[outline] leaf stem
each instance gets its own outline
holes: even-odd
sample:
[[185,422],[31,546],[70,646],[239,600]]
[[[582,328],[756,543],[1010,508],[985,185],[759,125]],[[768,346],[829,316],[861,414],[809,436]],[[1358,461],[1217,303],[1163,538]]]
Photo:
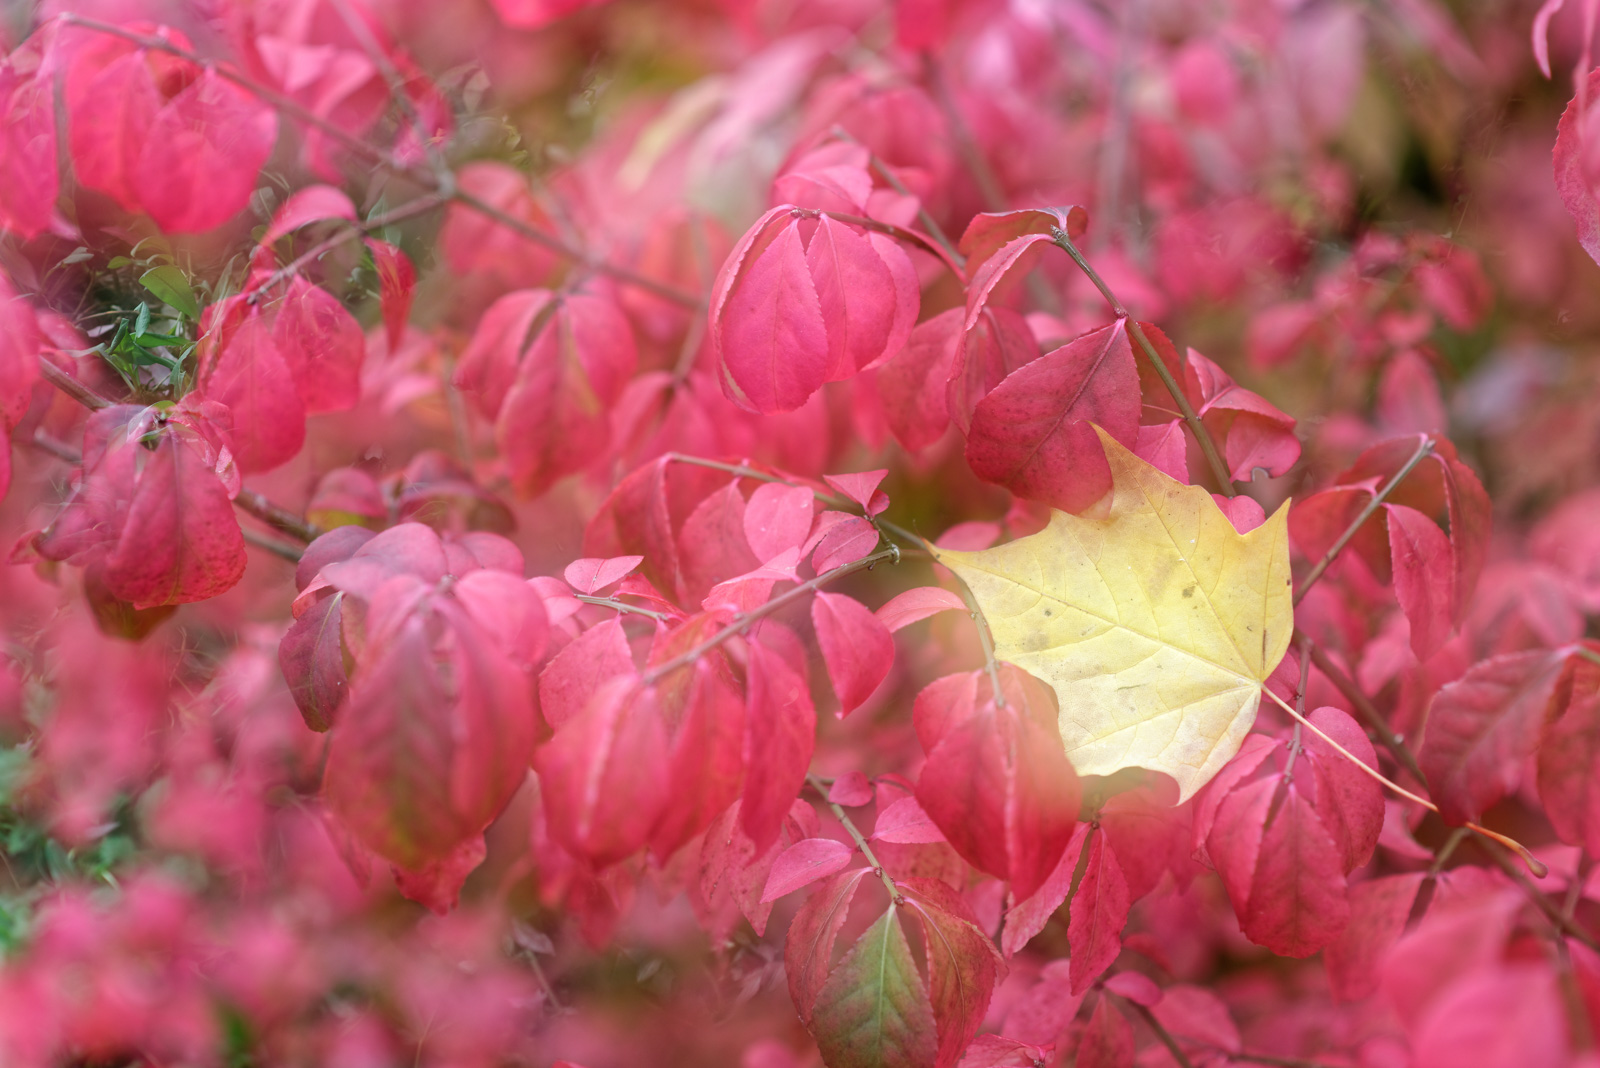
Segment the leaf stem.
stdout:
[[245,542],[290,562],[298,563],[304,554],[300,548],[258,532],[241,526],[241,534]]
[[[918,205],[918,219],[926,233],[944,249],[951,260],[964,269],[965,259],[943,229],[921,203],[921,198],[917,197]],[[901,195],[907,197],[915,197],[896,174],[882,159],[869,152],[870,165],[888,185]],[[831,135],[838,140],[858,146],[862,143],[837,123],[831,130]]]
[[959,592],[976,627],[985,662],[985,670],[989,677],[993,694],[993,699],[997,708],[1004,708],[1006,704],[998,673],[998,667],[992,635],[987,620],[970,589],[962,578],[951,571],[960,586]]
[[[1309,645],[1312,662],[1356,708],[1378,739],[1398,762],[1419,781],[1426,781],[1415,758],[1400,736],[1393,732],[1381,714],[1355,681],[1348,676],[1316,642],[1310,640]],[[1299,637],[1306,638],[1302,631]]]
[[242,487],[234,501],[235,506],[277,530],[306,543],[313,541],[324,532],[301,516],[271,501],[258,492]]
[[[1158,1039],[1171,1055],[1178,1068],[1193,1068],[1192,1064],[1174,1037],[1145,1005],[1127,998],[1117,998],[1132,1009],[1149,1027]],[[1103,991],[1101,996],[1114,996],[1107,991]]]
[[680,655],[650,669],[641,676],[642,685],[652,685],[670,673],[693,663],[710,650],[741,634],[757,622],[807,594],[836,579],[858,571],[870,569],[880,562],[900,559],[900,551],[896,545],[892,547],[829,570],[773,598],[750,612],[739,617],[709,638]]
[[794,209],[810,216],[823,215],[837,221],[875,231],[902,241],[919,245],[938,257],[961,281],[965,282],[964,259],[954,258],[945,247],[928,235],[907,228],[858,215],[830,210]]
[[[1336,741],[1327,735],[1269,689],[1263,686],[1263,692],[1347,759],[1367,774],[1394,792],[1436,813],[1440,810],[1433,802],[1393,782],[1352,754]],[[1542,877],[1548,873],[1548,868],[1516,840],[1469,821],[1462,826],[1516,852],[1535,875]]]
[[575,598],[584,603],[612,609],[622,613],[633,614],[653,619],[659,622],[669,621],[676,618],[668,614],[633,605],[614,598],[602,597],[580,594],[574,594]]
[[354,223],[312,247],[268,276],[250,290],[247,296],[251,303],[258,303],[262,296],[274,287],[298,274],[305,266],[316,261],[330,251],[358,237],[370,235],[374,231],[436,209],[447,203],[447,198],[438,194],[429,194],[417,198],[397,208],[359,223]]
[[1137,344],[1174,400],[1186,424],[1196,439],[1216,481],[1225,495],[1231,497],[1237,493],[1229,471],[1215,442],[1164,361],[1156,351],[1142,327],[1131,315],[1075,245],[1067,233],[1058,227],[1051,227],[1051,235],[1054,243],[1069,255],[1099,291],[1116,317],[1126,320],[1129,335]]
[[[1588,948],[1600,953],[1600,943],[1571,917],[1558,908],[1542,890],[1533,884],[1526,874],[1519,868],[1496,846],[1495,841],[1519,852],[1526,863],[1530,859],[1518,844],[1497,835],[1491,835],[1495,842],[1479,843],[1493,862],[1522,889],[1527,897],[1553,925]],[[1530,867],[1536,876],[1542,877],[1549,872],[1543,865],[1534,866],[1535,862]]]
[[54,387],[86,408],[96,411],[112,406],[115,402],[101,395],[69,374],[50,359],[41,355],[38,360],[41,376]]
[[1349,542],[1378,509],[1404,478],[1433,451],[1435,444],[1430,436],[1423,434],[1414,453],[1392,478],[1375,494],[1354,520],[1341,534],[1308,574],[1294,595],[1293,603],[1297,606]]
[[[1310,641],[1308,637],[1301,635],[1299,643],[1300,649],[1300,675],[1296,695],[1295,705],[1297,716],[1303,717],[1305,709],[1306,693],[1308,686],[1311,661],[1308,648]],[[1282,773],[1286,782],[1292,781],[1293,768],[1302,750],[1302,724],[1297,719],[1289,749],[1289,754]]]
[[874,872],[882,881],[895,905],[904,905],[904,899],[893,879],[887,872],[872,850],[867,840],[861,833],[842,806],[830,800],[821,779],[808,773],[807,782],[822,799],[850,836]]

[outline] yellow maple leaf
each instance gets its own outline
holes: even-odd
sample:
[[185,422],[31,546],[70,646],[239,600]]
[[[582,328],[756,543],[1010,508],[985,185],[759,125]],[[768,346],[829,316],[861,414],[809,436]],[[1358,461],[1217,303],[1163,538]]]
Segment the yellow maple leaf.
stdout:
[[1167,773],[1177,781],[1182,801],[1199,789],[1237,752],[1256,715],[1264,682],[1285,654],[1294,630],[1286,504],[1257,529],[1241,536],[1207,491],[1169,478],[1099,431],[1113,476],[1110,514],[1098,520],[1056,511],[1044,531],[980,553],[935,549],[933,553],[971,588],[994,637],[997,655],[1050,684],[1058,695],[1060,732],[1068,757],[1079,774],[1105,775],[1129,766]]

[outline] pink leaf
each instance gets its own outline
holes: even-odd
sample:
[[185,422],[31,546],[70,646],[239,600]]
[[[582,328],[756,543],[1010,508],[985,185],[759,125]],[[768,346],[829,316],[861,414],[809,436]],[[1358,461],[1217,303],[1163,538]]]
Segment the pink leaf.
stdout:
[[580,593],[591,595],[619,581],[638,567],[643,560],[642,554],[605,559],[597,558],[583,558],[566,565],[563,575],[568,584]]
[[745,506],[743,516],[744,529],[749,544],[759,562],[770,560],[786,550],[801,546],[812,526],[814,494],[804,486],[789,486],[778,483],[763,483],[755,489]]
[[539,700],[542,713],[551,727],[557,729],[580,715],[608,680],[635,674],[634,664],[620,618],[614,617],[587,630],[555,655],[539,676]]
[[1166,423],[1140,426],[1133,451],[1140,457],[1177,481],[1184,482],[1188,481],[1187,444],[1182,420],[1175,419]]
[[330,293],[298,276],[291,280],[273,326],[272,336],[278,352],[291,373],[307,413],[312,414],[347,410],[355,406],[360,396],[360,373],[366,350],[363,334],[354,317]]
[[878,487],[888,473],[886,469],[876,469],[868,472],[823,476],[824,481],[831,487],[862,507],[866,515],[878,515],[888,507],[889,499]]
[[1084,1029],[1075,1061],[1075,1068],[1132,1068],[1135,1049],[1135,1040],[1131,1024],[1123,1014],[1111,1004],[1110,999],[1102,995]]
[[1411,645],[1419,660],[1425,660],[1438,650],[1453,630],[1455,616],[1452,576],[1454,561],[1448,536],[1431,520],[1414,509],[1391,503],[1384,506],[1387,513],[1391,563],[1397,597],[1410,625]]
[[313,730],[326,731],[349,691],[341,637],[343,593],[334,593],[318,600],[291,624],[279,645],[279,665],[290,691],[308,727]]
[[904,897],[923,922],[923,942],[929,977],[929,994],[938,1036],[938,1048],[934,1064],[939,1068],[952,1068],[969,1045],[986,1015],[994,989],[1007,970],[991,939],[978,927],[964,900],[947,885],[935,879],[909,877],[898,881]]
[[1047,924],[1069,895],[1084,847],[1091,830],[1090,825],[1086,823],[1078,826],[1054,867],[1032,894],[1017,901],[1006,913],[1002,935],[1002,951],[1008,958],[1020,952]]
[[393,354],[399,349],[409,316],[415,289],[416,271],[411,259],[396,247],[380,240],[368,238],[365,243],[373,259],[374,268],[379,280],[379,298],[389,352]]
[[741,825],[759,851],[764,851],[777,836],[782,819],[802,788],[815,745],[816,715],[806,683],[782,657],[758,641],[751,641],[748,646],[746,724],[746,775],[740,815]]
[[[828,380],[831,367],[830,339],[801,240],[798,220],[782,221],[777,213],[788,209],[773,209],[748,232],[720,272],[713,292],[708,330],[719,359],[720,377],[725,392],[742,407],[767,414],[797,409]],[[747,265],[743,260],[758,236],[768,242]],[[770,237],[763,231],[770,226],[780,228]]]
[[940,587],[918,587],[897,595],[877,610],[876,615],[891,634],[903,628],[940,612],[949,610],[966,611],[966,605],[959,595]]
[[774,901],[807,885],[841,870],[849,864],[854,851],[848,846],[832,839],[810,838],[796,843],[780,854],[774,863],[761,899],[764,902]]
[[1589,116],[1579,112],[1580,101],[1600,101],[1600,69],[1578,75],[1586,78],[1586,92],[1577,94],[1564,111],[1558,123],[1553,159],[1557,191],[1576,225],[1579,243],[1592,258],[1600,264],[1600,204],[1596,200],[1594,183],[1587,165],[1584,126],[1590,122]]
[[958,349],[963,342],[963,310],[952,308],[917,325],[912,331],[905,346],[878,370],[876,383],[890,429],[903,446],[914,453],[933,444],[945,433],[950,421],[947,385]]
[[1324,958],[1330,985],[1335,996],[1343,1001],[1357,1001],[1372,995],[1379,986],[1384,958],[1403,930],[1424,877],[1420,871],[1367,880],[1350,888],[1350,922],[1338,938],[1324,948]]
[[1562,842],[1585,847],[1591,855],[1600,855],[1600,800],[1600,668],[1587,658],[1573,657],[1570,696],[1561,712],[1545,724],[1537,755],[1537,788],[1548,819]]
[[1160,1003],[1163,998],[1163,991],[1153,980],[1141,973],[1132,971],[1122,971],[1108,977],[1104,984],[1106,989],[1132,1002],[1150,1008]]
[[923,810],[914,797],[904,797],[894,802],[881,812],[875,824],[873,839],[902,844],[916,844],[942,842],[945,836]]
[[483,836],[475,836],[465,841],[445,857],[414,870],[395,867],[396,884],[402,895],[425,906],[438,915],[445,915],[457,905],[464,881],[487,857],[487,847]]
[[[37,42],[47,35],[41,34],[16,49],[8,59],[0,62],[0,230],[12,230],[28,240],[49,229],[56,215],[56,203],[60,189],[53,80],[47,67],[24,73]],[[96,103],[111,112],[117,98],[107,96]],[[113,142],[119,145],[129,143],[120,136]],[[115,115],[105,126],[116,127]]]
[[743,699],[729,679],[726,665],[715,654],[696,661],[686,687],[676,681],[682,676],[668,675],[659,688],[666,718],[673,731],[668,770],[669,796],[661,818],[650,835],[650,850],[660,862],[665,860],[713,822],[719,815],[737,801],[744,771],[745,711]]
[[1280,807],[1265,828],[1246,906],[1239,917],[1245,936],[1282,956],[1307,957],[1338,937],[1349,919],[1349,908],[1339,849],[1315,811],[1295,784],[1288,784]]
[[1084,994],[1096,979],[1113,963],[1121,949],[1121,932],[1126,923],[1130,904],[1128,890],[1115,856],[1109,849],[1105,833],[1091,833],[1088,843],[1088,860],[1069,909],[1069,939],[1072,951],[1070,979],[1073,994]]
[[861,771],[851,771],[836,779],[829,789],[828,800],[832,803],[848,807],[859,807],[870,803],[874,797],[871,783]]
[[854,599],[843,595],[818,592],[812,602],[811,615],[819,646],[840,705],[839,716],[843,717],[869,699],[887,677],[894,661],[894,644],[890,633],[874,614]]
[[[1343,871],[1347,874],[1366,864],[1371,858],[1381,832],[1385,814],[1383,792],[1378,783],[1315,733],[1307,731],[1304,736],[1305,752],[1316,770],[1316,811],[1339,849]],[[1313,710],[1307,719],[1370,768],[1377,768],[1376,753],[1364,730],[1345,712],[1332,706]]]
[[812,567],[819,575],[867,556],[877,548],[879,537],[877,529],[865,518],[852,516],[834,525],[818,542],[812,557]]
[[277,210],[259,241],[262,246],[270,246],[285,235],[314,222],[333,219],[354,223],[358,218],[355,206],[344,192],[331,186],[318,184],[305,187],[292,194]]

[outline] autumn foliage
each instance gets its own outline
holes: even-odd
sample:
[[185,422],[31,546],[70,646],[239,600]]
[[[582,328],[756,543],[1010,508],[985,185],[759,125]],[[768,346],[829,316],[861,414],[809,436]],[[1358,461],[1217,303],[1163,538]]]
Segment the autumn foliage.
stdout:
[[1600,1060],[1600,524],[1600,70],[1594,55],[1600,1],[770,0],[44,0],[0,19],[0,659],[0,1065],[856,1068],[1596,1068]]

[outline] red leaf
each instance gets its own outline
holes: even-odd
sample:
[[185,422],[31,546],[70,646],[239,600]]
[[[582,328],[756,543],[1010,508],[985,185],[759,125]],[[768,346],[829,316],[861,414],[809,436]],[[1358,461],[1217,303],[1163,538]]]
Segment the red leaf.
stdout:
[[897,595],[877,610],[876,615],[878,619],[891,634],[922,619],[946,610],[967,611],[966,605],[959,595],[940,587],[917,587]]
[[823,476],[823,480],[831,487],[859,505],[867,515],[878,515],[888,507],[889,499],[878,487],[888,473],[885,468],[865,472]]
[[[1315,810],[1293,783],[1287,785],[1279,808],[1264,829],[1246,905],[1241,912],[1238,899],[1234,899],[1245,936],[1283,956],[1307,957],[1338,937],[1350,917],[1340,853]],[[1215,842],[1222,825],[1221,818],[1207,848],[1216,856]],[[1277,786],[1276,777],[1263,782]]]
[[[1306,731],[1304,740],[1306,757],[1311,761],[1316,773],[1316,811],[1339,849],[1343,871],[1348,874],[1370,861],[1382,829],[1385,812],[1383,793],[1378,783],[1315,733]],[[1345,712],[1332,706],[1313,710],[1307,719],[1370,768],[1377,768],[1377,754],[1363,729]]]
[[550,624],[543,600],[532,586],[520,578],[520,567],[516,573],[484,566],[463,575],[460,568],[452,569],[458,577],[450,588],[450,595],[481,630],[519,669],[531,672],[542,662],[549,635]]
[[1580,101],[1593,102],[1600,98],[1600,70],[1580,75],[1586,78],[1586,92],[1577,94],[1564,111],[1558,123],[1553,159],[1557,191],[1576,225],[1579,243],[1591,257],[1600,263],[1600,206],[1596,200],[1593,183],[1585,163],[1585,139],[1583,127],[1589,123],[1589,116],[1581,113],[1579,107]]
[[[798,219],[786,219],[788,208],[777,208],[763,216],[742,239],[718,275],[711,300],[708,329],[719,363],[719,376],[726,394],[743,408],[767,414],[797,409],[828,380],[831,367],[830,340],[801,239]],[[759,238],[764,246],[752,253],[752,245]]]
[[1163,999],[1163,991],[1153,980],[1141,973],[1132,971],[1122,971],[1108,977],[1104,983],[1105,989],[1130,1001],[1148,1008],[1159,1004]]
[[582,714],[605,683],[614,678],[634,675],[635,667],[620,618],[614,617],[587,630],[556,654],[539,677],[539,700],[542,713],[551,727],[557,729]]
[[292,623],[279,644],[280,669],[307,726],[314,731],[326,731],[349,693],[341,633],[343,593],[332,593],[317,600],[312,607]]
[[1120,1011],[1114,1007],[1106,996],[1102,995],[1083,1031],[1075,1062],[1075,1068],[1132,1068],[1135,1049],[1135,1043],[1132,1025]]
[[816,635],[835,692],[840,702],[839,714],[842,718],[869,699],[888,675],[894,660],[894,644],[890,633],[874,614],[854,599],[843,595],[818,592],[812,603],[811,614]]
[[1004,707],[995,702],[986,677],[974,675],[971,692],[940,679],[938,696],[918,699],[913,715],[929,757],[917,786],[917,799],[963,859],[996,877],[1009,880],[1018,899],[1030,897],[1055,867],[1072,836],[1079,805],[1079,782],[1064,754],[1055,721],[1054,701],[1041,683],[1010,665],[1001,665]]
[[1536,749],[1566,659],[1560,653],[1529,651],[1496,657],[1473,666],[1463,677],[1441,688],[1433,697],[1417,756],[1432,795],[1447,823],[1457,825],[1478,818],[1488,807],[1515,790],[1523,764]]
[[1583,846],[1592,855],[1600,855],[1600,776],[1600,669],[1589,659],[1573,657],[1570,695],[1559,714],[1545,724],[1537,755],[1537,787],[1547,818],[1561,840],[1569,844]]
[[592,594],[621,580],[636,569],[643,560],[642,554],[605,559],[597,558],[583,558],[572,562],[564,569],[563,576],[569,585],[582,594]]
[[819,575],[836,568],[863,558],[876,549],[879,541],[879,533],[868,520],[862,517],[851,516],[835,524],[818,540],[812,558],[812,567]]
[[31,402],[32,388],[39,377],[38,355],[42,339],[37,318],[29,302],[17,293],[4,273],[0,271],[0,379],[7,383],[7,388],[0,396],[0,426],[8,431],[23,419]]
[[1053,1045],[1041,1046],[991,1034],[978,1035],[959,1062],[958,1068],[1037,1068],[1050,1062],[1053,1054]]
[[1137,901],[1156,888],[1163,875],[1170,872],[1181,891],[1202,868],[1193,860],[1194,844],[1193,805],[1172,806],[1172,795],[1160,796],[1154,788],[1145,787],[1120,793],[1107,800],[1100,811],[1100,822],[1114,851],[1128,888],[1130,900]]
[[260,170],[270,156],[277,137],[277,112],[208,68],[158,112],[146,133],[137,165],[130,169],[130,184],[143,209],[167,233],[194,233],[211,229],[230,219],[247,205]]
[[1048,237],[1052,227],[1059,227],[1075,240],[1086,232],[1088,221],[1086,210],[1075,206],[1068,208],[1026,209],[975,215],[969,223],[959,243],[959,250],[967,257],[969,270],[974,270],[1003,246],[1023,235],[1034,234]]
[[[827,381],[844,380],[894,355],[903,346],[916,319],[918,294],[915,278],[903,251],[891,240],[881,240],[883,235],[860,231],[822,215],[806,249],[806,259],[828,336],[829,354]],[[909,274],[911,302],[907,308],[900,280]]]
[[0,229],[15,231],[26,241],[49,229],[55,216],[60,184],[52,73],[40,63],[35,50],[47,35],[42,32],[19,47],[0,64]]
[[984,1020],[994,991],[1007,969],[990,938],[978,926],[963,899],[944,883],[932,879],[906,878],[898,883],[910,908],[918,913],[923,927],[923,942],[929,977],[929,994],[939,1041],[935,1064],[943,1068],[955,1065]]
[[948,381],[964,336],[962,308],[952,308],[916,325],[898,354],[892,357],[878,370],[876,382],[890,429],[904,447],[914,453],[931,445],[942,437],[949,425],[950,415],[947,399]]
[[1349,893],[1350,921],[1339,937],[1325,947],[1324,959],[1332,992],[1341,1001],[1359,1001],[1377,991],[1382,974],[1383,960],[1400,935],[1411,912],[1419,888],[1425,877],[1420,871],[1367,880],[1352,887]]
[[1084,846],[1091,829],[1089,824],[1080,824],[1055,866],[1035,892],[1017,901],[1006,913],[1002,935],[1002,951],[1008,958],[1020,952],[1032,938],[1040,933],[1071,892],[1073,880],[1077,875]]
[[774,863],[761,899],[763,903],[774,901],[811,883],[841,870],[849,864],[854,852],[850,847],[832,839],[810,838],[796,843],[780,854]]
[[748,543],[758,561],[769,561],[786,550],[800,547],[812,527],[814,496],[810,490],[802,486],[789,486],[778,483],[762,483],[752,494],[743,510],[743,524]]
[[1454,1068],[1468,1064],[1476,1068],[1521,1068],[1526,1065],[1572,1065],[1568,1034],[1568,1023],[1558,982],[1548,964],[1508,963],[1467,974],[1441,994],[1413,1030],[1414,1068]]
[[291,195],[277,210],[259,240],[260,245],[269,246],[285,235],[314,222],[332,219],[355,223],[359,217],[355,207],[346,194],[339,189],[326,185],[317,184],[301,188]]
[[1121,443],[1133,445],[1139,426],[1138,378],[1124,323],[1120,320],[1068,343],[1011,373],[975,406],[965,453],[975,473],[1018,494],[1069,511],[1081,511],[1110,491],[1110,471],[1091,423],[1097,423]]
[[101,39],[85,43],[78,50],[67,68],[64,94],[68,117],[68,141],[76,179],[86,187],[106,193],[127,211],[140,210],[132,182],[142,148],[148,140],[150,129],[164,102],[153,75],[149,54],[119,40]]
[[712,588],[720,583],[749,572],[761,564],[750,548],[745,525],[746,503],[735,480],[703,499],[684,522],[681,534],[681,592],[684,603],[695,604],[703,602]]
[[308,414],[344,411],[354,407],[360,398],[360,373],[366,350],[361,327],[342,304],[328,292],[298,276],[291,280],[273,325],[272,340],[290,373]]
[[944,840],[944,836],[913,797],[904,797],[892,803],[879,814],[872,839],[901,844],[920,844],[940,842]]
[[1069,908],[1069,939],[1072,951],[1070,979],[1073,995],[1085,994],[1093,983],[1115,960],[1121,949],[1120,934],[1126,923],[1130,904],[1128,889],[1114,853],[1108,847],[1105,833],[1091,833],[1088,840],[1088,861]]
[[832,803],[846,807],[859,807],[870,803],[874,796],[871,784],[861,771],[852,771],[836,779],[829,789],[828,800]]
[[1026,233],[1007,241],[986,257],[969,259],[967,266],[970,281],[967,288],[967,307],[962,329],[971,332],[1002,282],[1015,270],[1015,274],[1011,281],[1026,275],[1037,262],[1045,248],[1051,243],[1050,235],[1041,233]]
[[815,744],[816,716],[805,682],[783,658],[758,641],[751,641],[748,648],[745,762],[747,770],[741,805],[741,825],[759,851],[764,851],[776,837],[782,820],[802,788]]
[[825,1063],[833,1068],[933,1068],[937,1063],[938,1039],[928,993],[918,972],[900,922],[898,906],[891,906],[846,952],[819,989],[809,1023]]
[[745,711],[741,696],[726,677],[727,669],[716,656],[709,656],[696,661],[679,709],[674,707],[674,676],[667,676],[658,687],[669,726],[673,731],[668,770],[669,797],[661,818],[650,837],[651,853],[663,861],[711,823],[738,798],[744,769]]
[[1220,442],[1232,479],[1249,481],[1255,468],[1260,467],[1273,477],[1284,475],[1299,458],[1301,447],[1294,433],[1295,420],[1258,395],[1235,384],[1231,377],[1213,362],[1189,349],[1184,374],[1184,388],[1207,429]]
[[365,243],[372,257],[379,284],[379,299],[388,348],[391,354],[398,351],[409,318],[416,282],[416,272],[411,260],[399,248],[382,241],[367,237]]
[[518,368],[534,338],[534,326],[543,327],[543,319],[554,312],[553,294],[547,290],[537,289],[509,293],[496,300],[479,318],[471,339],[458,362],[453,382],[458,389],[471,394],[480,411],[488,418],[496,418],[516,378]]
[[536,752],[533,763],[539,774],[552,833],[568,850],[599,868],[616,862],[643,848],[666,803],[668,786],[665,761],[667,739],[653,688],[641,688],[633,678],[615,678],[598,688],[582,715],[558,728],[553,738]]
[[829,972],[834,944],[847,917],[850,904],[868,869],[862,868],[833,875],[812,891],[791,922],[785,941],[784,964],[791,999],[801,1019],[809,1028],[812,1023],[812,1012]]
[[728,916],[728,907],[732,906],[749,921],[758,936],[763,935],[773,908],[773,902],[763,902],[761,898],[776,860],[789,846],[803,839],[817,837],[819,830],[816,814],[807,803],[796,800],[783,820],[779,834],[765,851],[758,850],[741,828],[740,802],[735,802],[715,819],[706,831],[699,860],[699,885],[704,907],[711,915],[702,917],[702,923],[715,939],[726,938],[733,918]]
[[1452,602],[1454,561],[1448,536],[1431,520],[1414,509],[1392,503],[1386,505],[1392,571],[1397,599],[1409,622],[1411,645],[1419,660],[1426,660],[1442,646],[1454,628],[1455,606]]
[[1166,989],[1152,1011],[1158,1022],[1188,1048],[1189,1056],[1199,1063],[1203,1057],[1214,1055],[1215,1051],[1242,1052],[1240,1033],[1229,1012],[1227,1004],[1209,989],[1179,983]]

